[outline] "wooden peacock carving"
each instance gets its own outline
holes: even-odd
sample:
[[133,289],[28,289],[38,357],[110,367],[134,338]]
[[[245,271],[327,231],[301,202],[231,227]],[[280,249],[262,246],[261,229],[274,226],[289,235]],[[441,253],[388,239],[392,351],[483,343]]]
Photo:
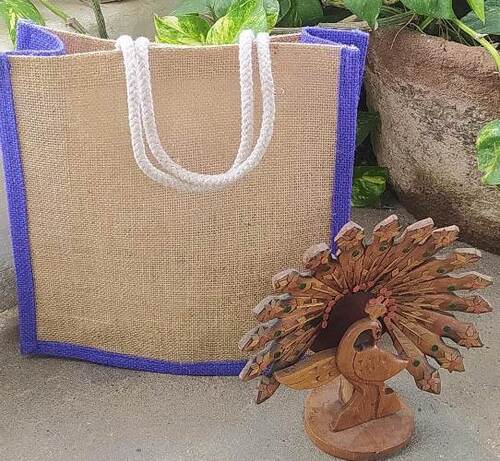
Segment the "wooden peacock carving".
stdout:
[[[363,228],[352,222],[346,224],[335,238],[338,249],[334,257],[326,244],[315,245],[304,254],[305,271],[287,270],[276,275],[273,279],[275,294],[264,299],[252,312],[260,324],[243,337],[239,344],[241,350],[247,352],[258,351],[247,363],[239,375],[244,382],[260,376],[256,403],[264,402],[283,384],[295,389],[315,389],[306,404],[306,428],[313,441],[324,450],[347,459],[374,459],[404,445],[413,431],[413,419],[397,396],[384,382],[404,369],[412,375],[419,390],[440,394],[441,384],[438,368],[430,363],[429,358],[448,371],[464,371],[463,358],[459,350],[446,344],[442,338],[446,338],[465,348],[483,346],[474,324],[460,321],[452,314],[457,311],[473,314],[491,312],[490,304],[480,296],[463,296],[455,292],[484,288],[491,284],[491,279],[476,272],[469,272],[458,275],[452,273],[477,261],[481,256],[478,250],[467,248],[455,249],[445,256],[435,255],[458,239],[458,228],[454,226],[436,229],[431,219],[424,219],[409,226],[399,235],[400,228],[397,216],[392,215],[375,227],[371,241],[366,244]],[[374,455],[330,447],[339,444],[333,433],[347,430],[380,421],[388,422],[391,415],[407,419],[409,430],[391,445],[365,448]],[[326,387],[336,393],[331,407],[324,416],[328,418],[328,431],[319,436],[320,429],[308,426],[324,409]],[[376,343],[384,332],[389,335],[398,355],[380,349]],[[311,411],[315,399],[318,407]]]

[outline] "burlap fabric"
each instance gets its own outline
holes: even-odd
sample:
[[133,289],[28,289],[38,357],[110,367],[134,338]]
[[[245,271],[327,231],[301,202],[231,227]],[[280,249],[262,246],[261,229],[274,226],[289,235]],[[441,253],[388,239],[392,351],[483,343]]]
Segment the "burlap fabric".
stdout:
[[[221,361],[242,359],[236,345],[239,338],[253,323],[249,310],[270,291],[271,276],[284,268],[298,266],[301,253],[314,242],[329,241],[332,216],[336,203],[333,196],[339,105],[341,47],[295,43],[295,39],[272,41],[271,48],[276,93],[276,121],[272,142],[261,164],[250,174],[224,191],[205,193],[188,193],[166,188],[148,179],[135,164],[131,147],[122,56],[110,42],[58,32],[67,54],[60,56],[8,56],[24,183],[37,341],[75,345],[106,352],[181,363]],[[239,74],[237,45],[190,48],[155,48],[150,51],[155,105],[162,143],[179,163],[193,171],[211,173],[226,170],[232,162],[240,137]]]

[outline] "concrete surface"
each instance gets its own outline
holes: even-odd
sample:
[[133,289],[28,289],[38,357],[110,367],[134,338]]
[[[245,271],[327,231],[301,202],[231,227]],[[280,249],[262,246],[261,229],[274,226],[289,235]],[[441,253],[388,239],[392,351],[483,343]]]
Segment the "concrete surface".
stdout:
[[[244,461],[311,461],[332,459],[318,451],[305,436],[302,425],[302,409],[304,393],[281,388],[270,401],[258,406],[253,403],[254,384],[240,382],[235,378],[171,376],[111,368],[82,362],[42,357],[21,358],[17,351],[17,318],[14,310],[0,314],[0,460],[5,461],[93,461],[134,460],[182,461],[186,460],[219,461],[233,460]],[[417,391],[410,376],[404,373],[393,380],[392,385],[415,411],[416,433],[409,447],[392,459],[420,461],[492,461],[500,457],[500,312],[496,311],[475,319],[485,345],[483,349],[464,351],[467,373],[451,375],[442,371],[443,389],[440,397]],[[355,210],[354,219],[369,229],[393,210]],[[500,280],[500,257],[485,253],[477,269]],[[499,308],[500,288],[499,283],[483,292]],[[410,218],[402,209],[398,213]]]

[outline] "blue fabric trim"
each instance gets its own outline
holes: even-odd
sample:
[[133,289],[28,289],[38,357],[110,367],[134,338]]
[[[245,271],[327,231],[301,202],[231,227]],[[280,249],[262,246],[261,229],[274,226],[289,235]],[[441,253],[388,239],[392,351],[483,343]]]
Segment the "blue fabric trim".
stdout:
[[7,53],[0,53],[0,145],[2,149],[6,188],[15,268],[17,277],[17,287],[20,323],[20,344],[21,352],[25,354],[33,352],[37,346],[36,333],[36,316],[34,296],[34,285],[32,273],[28,228],[28,221],[23,171],[21,158],[12,88],[10,76],[11,69],[8,55],[14,55],[25,54],[46,56],[64,53],[63,43],[55,36],[32,24],[25,21],[19,21],[17,32],[17,50]]
[[36,348],[36,331],[33,283],[29,245],[25,191],[14,110],[14,104],[11,85],[9,60],[7,54],[0,54],[0,143],[2,147],[4,171],[10,221],[14,260],[17,277],[17,287],[20,323],[20,344],[22,353],[30,353]]
[[332,205],[332,213],[333,217],[331,230],[332,244],[332,250],[335,254],[337,245],[334,239],[343,226],[351,219],[351,202],[357,122],[357,112],[359,97],[359,72],[360,62],[358,50],[354,51],[349,48],[342,48],[341,53],[342,57],[340,69],[338,120],[337,125],[337,139],[334,196],[334,201]]
[[[45,29],[25,21],[19,21],[17,35],[17,51],[0,54],[0,143],[2,147],[16,272],[19,304],[21,352],[78,359],[111,366],[163,373],[191,375],[237,375],[244,365],[244,361],[233,361],[182,363],[158,360],[110,352],[88,347],[58,342],[38,341],[36,333],[36,311],[29,239],[25,187],[10,74],[11,70],[8,55],[54,56],[65,54],[64,45],[57,37]],[[356,124],[356,113],[360,83],[367,43],[367,34],[306,28],[303,33],[302,40],[309,43],[337,44],[346,43],[341,50],[339,117],[335,187],[334,191],[336,212],[332,216],[332,237],[349,218],[350,210],[350,197]]]
[[53,56],[65,54],[64,44],[62,42],[58,37],[41,27],[35,24],[25,20],[20,20],[17,25],[16,34],[16,50],[8,53],[8,54],[17,55]]
[[238,375],[245,363],[244,361],[226,361],[189,363],[175,362],[144,358],[140,357],[110,352],[88,347],[64,343],[56,342],[39,341],[36,348],[33,352],[38,354],[83,360],[109,366],[133,369],[143,371],[181,375],[209,376],[213,375],[222,376],[231,376]]
[[338,112],[336,140],[336,155],[334,185],[332,196],[331,245],[332,253],[336,252],[336,245],[334,238],[345,224],[350,220],[351,212],[351,202],[357,121],[357,111],[361,89],[368,46],[368,34],[358,30],[348,30],[313,28],[305,28],[302,33],[301,41],[305,43],[326,44],[330,45],[335,44],[341,45],[341,60],[339,80],[339,89]]

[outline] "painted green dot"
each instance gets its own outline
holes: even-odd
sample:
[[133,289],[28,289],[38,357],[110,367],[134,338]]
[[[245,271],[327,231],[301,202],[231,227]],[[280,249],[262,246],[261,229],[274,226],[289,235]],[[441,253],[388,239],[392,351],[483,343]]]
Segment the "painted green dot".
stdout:
[[432,351],[435,352],[439,350],[439,349],[438,345],[433,345],[431,348]]
[[379,247],[379,251],[383,252],[387,250],[388,248],[388,246],[386,245],[382,245]]
[[416,367],[418,367],[420,365],[420,361],[418,360],[414,360],[413,362],[413,366]]
[[409,247],[407,247],[402,250],[405,254],[411,251],[411,248]]
[[359,250],[355,250],[352,252],[352,256],[355,257],[359,256],[360,252]]
[[446,272],[446,269],[444,268],[438,268],[437,271],[437,273],[442,274]]
[[446,333],[450,333],[451,329],[449,325],[448,327],[447,325],[443,327],[443,331]]
[[274,337],[278,338],[279,337],[280,337],[282,332],[279,330],[278,330],[274,333]]
[[275,359],[279,358],[281,356],[281,352],[277,351],[279,352],[275,352],[273,356]]
[[299,289],[301,289],[301,290],[306,288],[306,284],[304,283],[300,283],[299,285]]
[[457,308],[457,304],[455,303],[450,303],[448,306],[448,308],[453,310]]
[[287,313],[291,312],[292,308],[292,306],[290,305],[286,305],[283,310],[284,310],[285,313]]
[[447,287],[448,291],[455,291],[457,290],[456,286],[452,285],[451,285]]

